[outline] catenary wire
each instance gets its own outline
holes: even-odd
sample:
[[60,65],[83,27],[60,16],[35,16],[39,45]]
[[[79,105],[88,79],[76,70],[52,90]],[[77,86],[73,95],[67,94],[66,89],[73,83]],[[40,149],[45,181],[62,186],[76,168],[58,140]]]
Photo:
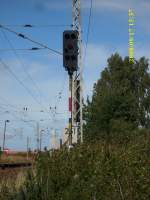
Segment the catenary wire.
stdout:
[[84,62],[85,62],[87,51],[89,39],[90,30],[91,24],[92,11],[93,7],[93,0],[90,0],[90,6],[89,17],[88,22],[87,35],[85,47],[85,49]]
[[7,64],[5,64],[3,60],[0,58],[0,63],[4,66],[5,70],[6,68],[7,70],[14,78],[28,93],[32,98],[35,102],[41,106],[43,106],[41,104],[35,97],[32,93],[30,89],[25,86],[25,85],[16,75],[10,68]]
[[45,50],[45,48],[31,47],[33,48],[25,48],[27,49],[23,48],[19,48],[15,49],[17,48],[11,49],[0,49],[0,51],[15,51],[13,50],[18,51],[32,51]]
[[[32,83],[38,93],[40,97],[43,96],[43,95],[39,88],[37,84],[33,79],[26,69],[27,68],[24,63],[24,61],[23,63],[20,57],[15,50],[13,45],[11,41],[9,39],[6,34],[3,30],[1,30],[4,37],[8,43],[13,52],[17,59],[20,64],[20,65],[22,68],[24,72]],[[46,100],[44,97],[45,101],[46,101]]]
[[67,78],[66,74],[64,74],[64,77],[61,90],[60,91],[58,94],[59,94],[58,99],[58,100],[55,105],[55,107],[59,105],[56,105],[60,102],[59,101],[62,97],[63,92],[66,84],[65,85]]
[[68,25],[70,24],[64,25],[66,24],[46,24],[48,25],[44,24],[46,25],[31,24],[3,24],[3,26],[8,27],[15,27],[30,28],[52,28],[57,27],[55,28],[63,27],[67,27],[65,26],[69,27],[72,27],[72,24]]
[[49,50],[59,55],[62,55],[62,53],[49,47],[46,45],[36,41],[21,33],[19,33],[13,30],[2,25],[0,25],[0,29],[1,28],[10,32],[18,36],[19,37],[20,37],[29,41],[36,44]]

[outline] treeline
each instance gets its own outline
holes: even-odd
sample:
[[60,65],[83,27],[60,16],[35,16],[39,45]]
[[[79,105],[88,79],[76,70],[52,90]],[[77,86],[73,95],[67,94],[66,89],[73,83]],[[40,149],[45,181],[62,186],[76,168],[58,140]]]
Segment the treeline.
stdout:
[[123,58],[117,54],[113,54],[108,60],[108,66],[103,70],[99,79],[94,86],[92,99],[87,98],[87,101],[84,107],[84,117],[85,121],[84,130],[84,140],[91,141],[103,137],[112,138],[114,134],[114,137],[116,139],[120,137],[124,137],[124,139],[134,131],[141,129],[149,129],[150,125],[150,75],[148,65],[148,60],[143,57],[131,64],[128,57]]

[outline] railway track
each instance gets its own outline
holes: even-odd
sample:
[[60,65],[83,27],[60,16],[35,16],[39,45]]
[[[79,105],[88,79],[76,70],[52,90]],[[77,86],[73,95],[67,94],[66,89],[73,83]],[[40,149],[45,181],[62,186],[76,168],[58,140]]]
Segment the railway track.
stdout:
[[30,167],[32,166],[32,163],[28,162],[29,163],[0,163],[0,169],[4,169],[2,170],[6,169],[10,168],[8,169],[12,168],[10,169],[17,168]]

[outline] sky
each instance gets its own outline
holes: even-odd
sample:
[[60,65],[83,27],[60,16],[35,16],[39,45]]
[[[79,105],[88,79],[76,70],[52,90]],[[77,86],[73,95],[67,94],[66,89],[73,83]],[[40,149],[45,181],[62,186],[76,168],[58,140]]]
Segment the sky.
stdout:
[[[61,137],[64,129],[67,126],[69,114],[68,109],[68,73],[63,69],[62,56],[48,50],[42,49],[38,51],[18,50],[9,51],[9,49],[29,49],[33,47],[40,47],[31,42],[23,39],[8,31],[0,29],[0,59],[3,63],[0,62],[0,146],[2,146],[4,127],[5,120],[9,120],[6,127],[6,147],[13,150],[26,150],[27,140],[28,136],[30,139],[30,146],[32,150],[36,148],[37,129],[39,125],[39,131],[43,132],[42,139],[42,146],[50,146],[54,130],[56,130],[57,138]],[[86,100],[87,95],[92,96],[93,85],[100,77],[100,73],[107,65],[107,60],[113,53],[117,52],[123,57],[128,55],[128,9],[132,8],[136,14],[135,37],[135,42],[134,46],[135,52],[135,58],[137,59],[143,56],[150,58],[149,50],[150,44],[150,27],[149,23],[150,15],[150,0],[93,0],[88,42],[87,46],[86,57],[84,56],[87,37],[90,7],[91,0],[81,0],[81,21],[83,49],[83,56],[84,96]],[[64,30],[71,29],[72,19],[72,0],[0,0],[0,24],[1,24],[17,32],[22,33],[36,41],[40,42],[57,51],[62,52],[62,34]],[[17,25],[23,25],[28,23],[36,26],[32,28],[25,28]]]

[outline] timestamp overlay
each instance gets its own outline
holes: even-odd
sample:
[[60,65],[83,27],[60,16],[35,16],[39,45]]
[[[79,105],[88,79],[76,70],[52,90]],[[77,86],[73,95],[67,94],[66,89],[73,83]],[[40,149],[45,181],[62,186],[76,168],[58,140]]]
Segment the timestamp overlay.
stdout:
[[134,43],[135,27],[135,14],[134,10],[130,8],[128,11],[128,29],[129,37],[128,46],[129,58],[129,62],[133,63],[134,61]]

